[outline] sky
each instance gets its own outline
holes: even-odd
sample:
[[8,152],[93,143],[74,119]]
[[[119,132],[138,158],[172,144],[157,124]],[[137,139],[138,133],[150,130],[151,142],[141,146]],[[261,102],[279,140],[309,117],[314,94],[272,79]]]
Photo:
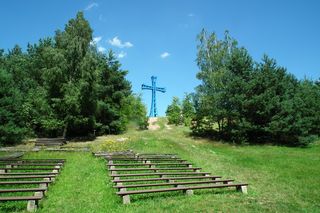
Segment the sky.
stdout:
[[215,32],[221,39],[225,30],[229,30],[231,36],[237,40],[240,46],[244,46],[255,60],[259,62],[264,54],[276,59],[278,64],[286,68],[299,79],[307,78],[315,80],[320,78],[320,1],[314,0],[219,0],[102,0],[93,1],[75,0],[31,0],[27,1],[11,0],[2,0],[0,4],[0,48],[7,50],[12,48],[16,43],[25,49],[28,43],[36,43],[40,38],[52,37],[57,29],[63,30],[69,19],[74,18],[78,11],[83,11],[93,30],[94,41],[100,51],[105,52],[111,49],[115,52],[124,69],[129,71],[127,78],[132,84],[133,93],[141,94],[144,102],[149,110],[151,102],[151,91],[141,90],[141,84],[151,84],[151,75],[157,76],[157,86],[166,87],[167,93],[157,93],[157,106],[159,115],[163,116],[167,107],[171,102],[174,95],[183,99],[185,93],[193,92],[195,87],[201,83],[196,79],[196,75],[199,70],[196,64],[197,44],[197,36],[203,28],[210,32]]

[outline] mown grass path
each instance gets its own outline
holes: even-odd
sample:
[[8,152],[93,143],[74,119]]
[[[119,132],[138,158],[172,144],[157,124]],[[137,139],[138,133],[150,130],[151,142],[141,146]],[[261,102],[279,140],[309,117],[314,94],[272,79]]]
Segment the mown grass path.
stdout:
[[[109,206],[110,202],[106,202],[104,201],[112,199],[113,192],[110,188],[110,183],[107,178],[104,160],[95,158],[88,153],[66,153],[62,154],[52,153],[48,156],[45,152],[43,155],[49,157],[51,156],[64,158],[68,159],[62,172],[54,186],[50,187],[47,198],[41,204],[40,212],[104,212]],[[37,157],[42,156],[38,154]]]

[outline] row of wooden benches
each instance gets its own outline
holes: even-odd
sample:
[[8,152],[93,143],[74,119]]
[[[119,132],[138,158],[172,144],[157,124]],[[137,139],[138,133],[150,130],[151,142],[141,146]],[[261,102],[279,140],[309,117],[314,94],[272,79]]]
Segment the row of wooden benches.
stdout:
[[[193,165],[173,154],[136,154],[132,153],[128,154],[106,153],[100,153],[95,156],[102,156],[108,161],[107,165],[112,180],[115,184],[114,188],[118,189],[117,195],[121,196],[124,204],[130,203],[130,195],[139,194],[163,192],[182,191],[189,195],[193,194],[193,190],[198,189],[224,188],[229,187],[234,187],[238,190],[247,193],[247,183],[232,183],[234,179],[220,179],[222,176],[214,176],[207,172],[200,172],[201,168],[199,167],[193,167]],[[157,188],[137,190],[127,190],[134,188],[143,188],[145,187],[166,187],[164,188]],[[139,173],[142,171],[150,171],[148,172]],[[124,174],[121,172],[127,172]]]
[[61,146],[65,144],[66,143],[66,139],[62,137],[60,138],[37,138],[36,142],[35,143],[36,146]]
[[[35,211],[37,207],[38,203],[44,196],[48,188],[49,184],[53,182],[59,173],[65,161],[64,159],[13,159],[9,160],[1,160],[0,163],[1,166],[0,171],[0,186],[8,186],[12,187],[17,186],[23,186],[18,188],[0,188],[0,194],[9,193],[34,192],[34,194],[29,196],[0,196],[0,201],[4,202],[11,201],[28,201],[27,206],[27,211]],[[28,172],[35,170],[49,170],[44,172]],[[38,187],[26,188],[30,185],[38,185]],[[13,170],[24,170],[21,172],[10,172]]]

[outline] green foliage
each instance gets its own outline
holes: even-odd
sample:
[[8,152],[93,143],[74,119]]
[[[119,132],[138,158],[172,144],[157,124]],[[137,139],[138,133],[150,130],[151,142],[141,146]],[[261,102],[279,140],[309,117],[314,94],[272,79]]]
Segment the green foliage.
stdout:
[[4,70],[5,69],[0,68],[0,116],[0,144],[13,144],[20,141],[24,138],[24,135],[27,131],[24,124],[21,113],[21,108],[22,98],[21,94],[14,83],[12,75]]
[[[260,63],[254,63],[246,49],[237,46],[237,42],[229,36],[227,31],[223,40],[218,40],[214,33],[207,35],[207,32],[203,30],[199,36],[198,55],[197,62],[200,70],[196,77],[203,82],[197,88],[195,106],[196,104],[196,115],[192,127],[194,133],[218,137],[235,142],[243,142],[262,143],[271,142],[295,146],[304,146],[311,141],[309,136],[314,135],[319,135],[319,119],[320,111],[315,109],[320,105],[319,87],[314,82],[308,81],[299,81],[293,76],[287,73],[286,69],[277,65],[276,61],[265,56]],[[218,128],[214,127],[213,123],[217,123]]]
[[99,71],[98,72],[97,97],[98,99],[96,115],[96,119],[99,124],[101,124],[101,128],[98,132],[105,133],[118,133],[123,132],[126,128],[127,121],[126,114],[121,112],[122,108],[127,106],[128,102],[126,101],[127,97],[131,95],[131,85],[125,78],[127,71],[120,69],[121,64],[116,59],[112,51],[111,51],[106,55],[97,54],[98,60]]
[[[0,62],[1,76],[4,86],[0,85],[3,93],[0,97],[0,101],[3,105],[0,126],[6,134],[1,134],[1,143],[19,142],[25,136],[42,136],[49,137],[64,136],[68,137],[89,136],[93,135],[95,131],[99,134],[119,133],[125,131],[129,121],[133,120],[138,123],[141,128],[145,128],[146,122],[145,109],[141,102],[141,98],[132,95],[130,82],[126,80],[127,71],[121,69],[121,65],[112,52],[104,54],[97,51],[97,47],[91,44],[93,32],[88,21],[84,18],[83,13],[79,12],[76,17],[68,22],[63,31],[57,30],[54,37],[42,39],[36,44],[28,44],[27,53],[22,52],[20,47],[16,46],[7,53],[0,49]],[[136,109],[136,114],[132,111]]]
[[185,126],[190,126],[191,124],[192,119],[195,117],[195,111],[193,98],[193,94],[185,94],[185,96],[183,100],[182,101],[181,109],[183,118],[183,123],[184,121]]
[[142,103],[141,96],[139,95],[134,95],[134,94],[125,98],[125,100],[121,109],[121,113],[126,120],[126,124],[127,126],[130,122],[132,125],[132,123],[137,125],[138,129],[143,130],[147,129],[148,125],[147,109],[145,105]]
[[179,125],[183,123],[183,119],[182,114],[181,105],[180,101],[178,97],[173,97],[172,103],[168,106],[166,111],[166,115],[168,119],[169,124],[172,124]]

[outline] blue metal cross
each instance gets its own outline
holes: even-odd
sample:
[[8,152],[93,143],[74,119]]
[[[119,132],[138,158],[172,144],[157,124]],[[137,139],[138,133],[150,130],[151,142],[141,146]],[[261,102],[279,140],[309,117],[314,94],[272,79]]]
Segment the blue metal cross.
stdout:
[[166,88],[156,87],[156,81],[157,77],[156,76],[152,76],[151,78],[152,82],[152,86],[147,86],[149,85],[142,84],[142,90],[151,90],[152,92],[152,99],[150,112],[149,117],[157,117],[156,99],[156,91],[158,91],[164,93],[166,92]]

